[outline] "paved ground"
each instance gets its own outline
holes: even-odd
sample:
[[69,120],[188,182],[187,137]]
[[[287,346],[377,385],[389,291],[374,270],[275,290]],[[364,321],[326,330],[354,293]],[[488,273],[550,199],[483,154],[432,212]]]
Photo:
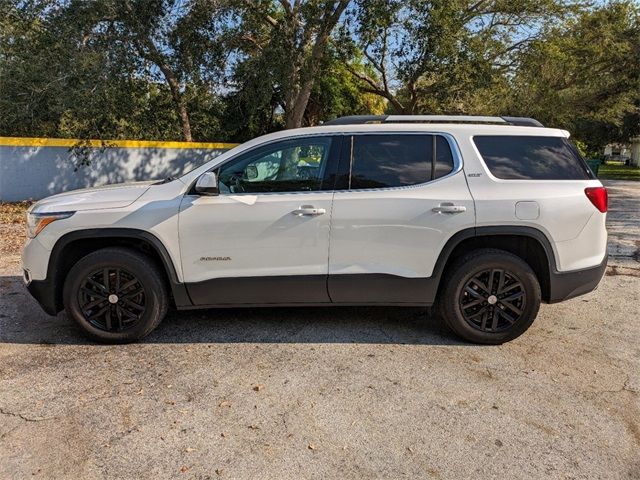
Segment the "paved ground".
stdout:
[[268,478],[279,479],[326,478],[585,478],[640,479],[640,183],[611,182],[612,265],[598,292],[561,304],[544,307],[530,331],[518,340],[495,348],[461,343],[419,309],[303,309],[211,311],[170,316],[145,343],[115,347],[87,344],[66,317],[51,318],[42,313],[20,284],[17,255],[4,255],[0,270],[0,479],[19,478]]

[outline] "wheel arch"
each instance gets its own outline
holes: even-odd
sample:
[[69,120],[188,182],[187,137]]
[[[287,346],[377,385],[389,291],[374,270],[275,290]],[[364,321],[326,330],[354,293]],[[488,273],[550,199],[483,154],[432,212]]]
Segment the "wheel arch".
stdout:
[[526,261],[535,272],[541,287],[543,300],[548,302],[551,298],[551,276],[557,272],[555,256],[551,243],[546,235],[536,228],[523,226],[485,226],[466,229],[454,234],[447,242],[441,252],[434,268],[433,278],[437,279],[438,287],[438,295],[442,287],[442,278],[453,261],[462,255],[474,250],[485,248],[495,248],[504,250],[514,254]]
[[78,260],[88,254],[99,249],[112,246],[123,246],[135,249],[153,258],[163,271],[175,305],[180,306],[192,304],[185,287],[183,283],[179,281],[175,266],[164,244],[154,235],[146,231],[130,228],[100,228],[74,231],[66,234],[59,238],[53,247],[48,264],[47,277],[51,282],[53,290],[53,301],[56,311],[62,310],[62,292],[67,273]]

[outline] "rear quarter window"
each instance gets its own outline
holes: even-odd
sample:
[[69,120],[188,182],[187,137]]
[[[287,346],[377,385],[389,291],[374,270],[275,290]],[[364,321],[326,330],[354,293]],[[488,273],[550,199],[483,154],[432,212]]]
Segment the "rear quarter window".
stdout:
[[472,137],[479,152],[490,171],[496,177],[501,179],[562,180],[582,180],[591,179],[592,175],[586,164],[575,148],[566,138],[559,137],[529,136],[484,135]]

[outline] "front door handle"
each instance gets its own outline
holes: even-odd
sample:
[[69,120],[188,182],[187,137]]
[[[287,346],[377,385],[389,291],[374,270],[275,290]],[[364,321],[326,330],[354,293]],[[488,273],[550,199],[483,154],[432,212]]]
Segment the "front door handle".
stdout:
[[323,208],[316,208],[311,205],[303,205],[298,209],[294,210],[292,213],[297,216],[316,216],[325,214],[327,211]]
[[455,205],[451,203],[441,203],[438,207],[434,207],[431,211],[438,213],[446,213],[448,214],[461,213],[466,211],[466,207],[461,205]]

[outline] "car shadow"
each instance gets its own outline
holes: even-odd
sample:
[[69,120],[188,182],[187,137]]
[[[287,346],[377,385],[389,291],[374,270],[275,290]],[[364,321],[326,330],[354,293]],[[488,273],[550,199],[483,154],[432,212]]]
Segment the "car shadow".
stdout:
[[[463,345],[437,318],[430,316],[426,308],[404,307],[330,307],[239,308],[179,311],[171,310],[157,329],[140,343],[149,344],[180,343],[203,343],[220,344],[243,343],[304,343],[387,344]],[[54,317],[43,312],[24,286],[19,276],[0,277],[0,343],[25,344],[96,344],[85,338],[73,321],[63,312]]]

